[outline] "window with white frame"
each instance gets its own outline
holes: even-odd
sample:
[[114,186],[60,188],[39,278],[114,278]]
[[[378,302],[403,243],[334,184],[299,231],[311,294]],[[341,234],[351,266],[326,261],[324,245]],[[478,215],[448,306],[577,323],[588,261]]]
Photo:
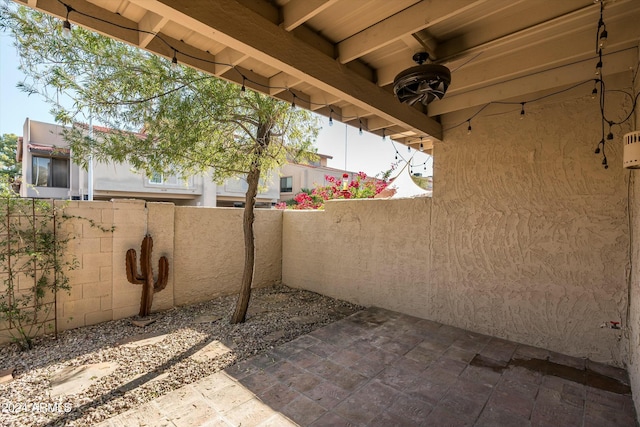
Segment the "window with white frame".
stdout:
[[37,187],[48,187],[69,188],[69,158],[45,157],[33,155],[32,158],[32,175],[31,184]]
[[155,172],[147,178],[148,184],[155,185],[163,186],[180,187],[190,187],[192,184],[191,179],[185,180],[179,178],[175,175],[167,175]]

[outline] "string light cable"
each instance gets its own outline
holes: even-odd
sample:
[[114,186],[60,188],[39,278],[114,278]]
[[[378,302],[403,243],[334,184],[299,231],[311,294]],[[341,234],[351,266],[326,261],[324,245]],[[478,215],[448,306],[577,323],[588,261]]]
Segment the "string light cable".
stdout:
[[[602,74],[602,51],[605,47],[608,36],[603,16],[604,8],[604,1],[600,0],[600,15],[596,35],[596,53],[598,60],[596,67],[597,78],[584,81],[563,89],[526,101],[491,101],[481,107],[471,116],[459,123],[442,130],[449,131],[467,124],[469,134],[471,130],[471,121],[491,105],[519,105],[520,117],[525,118],[525,104],[530,104],[571,90],[588,83],[595,83],[591,95],[595,96],[599,91],[600,99],[600,108],[603,125],[603,141],[604,139],[604,124],[608,123],[610,127],[623,124],[631,118],[637,106],[640,93],[634,97],[626,91],[614,90],[618,92],[622,92],[633,99],[632,109],[622,121],[615,121],[607,119],[605,112],[605,84]],[[291,93],[291,107],[296,108],[296,98],[302,99],[289,88],[281,86],[272,86],[253,80],[242,72],[236,65],[200,57],[180,50],[164,38],[160,33],[119,24],[97,16],[76,9],[61,0],[56,0],[66,8],[66,18],[63,24],[65,31],[70,28],[69,17],[72,13],[122,29],[144,34],[152,35],[169,48],[173,53],[171,64],[176,67],[179,62],[179,57],[188,58],[205,63],[227,67],[234,70],[242,82],[241,93],[246,91],[246,83],[269,90],[274,89]],[[305,99],[305,103],[315,107],[324,107],[329,109],[329,125],[333,125],[334,106],[329,104],[310,101]],[[358,120],[360,135],[365,129],[360,116],[341,116],[342,122]],[[398,151],[393,140],[389,138],[392,143],[396,152],[396,157],[400,156],[401,160],[406,161]],[[480,53],[459,66],[456,70],[462,67],[479,56]],[[387,140],[386,129],[382,129],[383,139]],[[640,60],[634,75],[634,81],[640,67]],[[606,157],[603,158],[603,163],[606,167]],[[604,155],[604,143],[601,151]],[[408,146],[412,141],[407,141]],[[599,84],[600,90],[596,90]]]

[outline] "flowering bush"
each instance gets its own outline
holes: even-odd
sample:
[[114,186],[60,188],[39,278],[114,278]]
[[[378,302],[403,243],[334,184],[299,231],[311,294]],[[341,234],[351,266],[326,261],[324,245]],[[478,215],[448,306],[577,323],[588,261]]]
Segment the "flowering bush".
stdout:
[[372,198],[386,188],[388,184],[386,181],[374,178],[369,178],[364,172],[360,172],[351,180],[349,180],[349,174],[343,174],[342,180],[329,175],[324,176],[329,185],[323,186],[318,186],[311,190],[304,190],[296,195],[291,203],[282,202],[276,205],[276,208],[281,209],[289,208],[294,209],[323,209],[325,201],[336,199],[353,199]]

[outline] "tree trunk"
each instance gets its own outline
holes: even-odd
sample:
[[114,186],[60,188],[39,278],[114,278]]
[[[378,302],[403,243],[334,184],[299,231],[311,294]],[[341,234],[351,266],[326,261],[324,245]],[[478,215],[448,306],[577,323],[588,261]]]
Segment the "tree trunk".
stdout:
[[247,176],[248,187],[245,199],[245,204],[243,216],[243,226],[245,253],[245,259],[241,287],[235,311],[231,320],[231,324],[242,323],[245,321],[250,298],[254,268],[255,254],[254,234],[253,225],[255,216],[254,212],[255,198],[257,194],[258,185],[260,177],[260,171],[257,167],[251,170]]
[[235,311],[231,320],[231,324],[243,323],[246,319],[246,314],[248,309],[251,293],[254,269],[255,253],[254,233],[253,226],[255,215],[254,211],[255,199],[257,195],[260,177],[260,156],[265,151],[268,146],[270,141],[269,134],[269,129],[264,125],[258,127],[257,138],[259,142],[260,146],[256,153],[256,157],[246,178],[248,186],[245,198],[245,204],[243,218],[243,227],[245,251],[245,259],[241,287]]

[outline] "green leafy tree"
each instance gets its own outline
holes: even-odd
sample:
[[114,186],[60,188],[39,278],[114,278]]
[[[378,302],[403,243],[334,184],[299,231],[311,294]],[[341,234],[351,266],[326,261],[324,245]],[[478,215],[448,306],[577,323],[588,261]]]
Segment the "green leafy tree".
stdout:
[[[90,154],[98,161],[128,162],[147,173],[177,173],[185,177],[212,170],[213,179],[217,181],[233,176],[245,175],[248,187],[243,218],[245,261],[239,299],[232,323],[244,322],[250,298],[255,254],[253,225],[255,200],[261,178],[289,159],[300,160],[314,157],[312,143],[317,136],[319,124],[311,113],[253,91],[242,91],[235,85],[188,67],[172,66],[171,61],[76,26],[70,39],[62,36],[62,21],[23,7],[4,7],[1,11],[0,25],[13,33],[21,59],[20,68],[29,78],[21,85],[24,91],[43,95],[51,104],[58,122],[73,126],[65,135],[77,159],[88,159]],[[114,130],[90,139],[86,135],[85,128],[80,124],[89,111],[94,121]],[[60,93],[72,99],[70,107],[56,103]]]
[[16,160],[16,153],[18,136],[14,134],[3,134],[0,138],[0,182],[5,184],[10,184],[16,181],[19,177],[21,173],[20,165]]

